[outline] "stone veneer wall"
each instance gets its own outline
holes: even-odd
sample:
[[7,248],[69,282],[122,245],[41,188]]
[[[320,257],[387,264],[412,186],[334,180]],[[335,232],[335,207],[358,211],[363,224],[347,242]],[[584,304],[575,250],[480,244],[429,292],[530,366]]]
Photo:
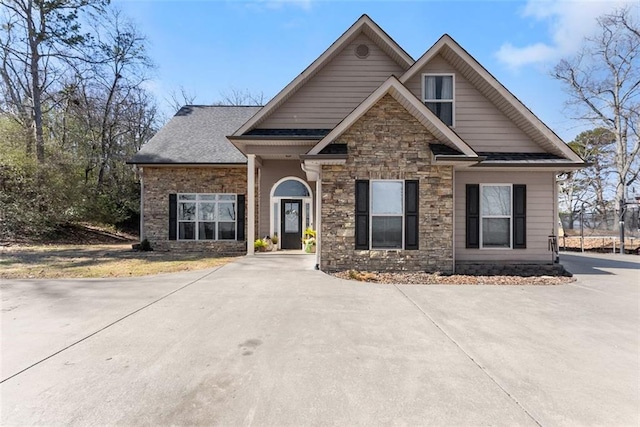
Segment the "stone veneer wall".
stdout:
[[222,255],[236,255],[246,253],[246,241],[180,241],[168,239],[169,217],[169,194],[176,193],[225,193],[246,194],[246,184],[247,180],[246,167],[242,166],[220,167],[158,167],[144,166],[143,171],[144,195],[144,234],[154,250],[207,251]]
[[[325,271],[338,271],[352,269],[371,271],[421,271],[451,273],[453,269],[453,170],[451,166],[435,166],[431,164],[431,152],[428,146],[429,142],[436,142],[434,137],[390,95],[386,95],[335,142],[348,144],[348,158],[345,165],[322,166],[322,224],[321,269]],[[355,250],[355,183],[357,179],[378,179],[419,180],[419,250]]]

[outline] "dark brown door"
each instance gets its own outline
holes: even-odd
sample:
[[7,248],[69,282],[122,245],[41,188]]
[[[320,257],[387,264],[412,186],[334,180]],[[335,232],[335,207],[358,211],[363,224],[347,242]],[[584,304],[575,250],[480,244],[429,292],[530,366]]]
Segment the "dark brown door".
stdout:
[[283,199],[281,202],[281,249],[301,249],[302,245],[302,200],[297,200]]

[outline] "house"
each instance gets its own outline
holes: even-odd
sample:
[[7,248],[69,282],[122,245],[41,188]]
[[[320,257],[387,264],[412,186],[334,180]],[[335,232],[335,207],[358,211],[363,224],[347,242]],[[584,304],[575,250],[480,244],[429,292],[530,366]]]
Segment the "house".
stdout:
[[213,106],[185,106],[129,162],[139,167],[142,185],[141,234],[154,248],[164,250],[205,250],[217,253],[253,253],[254,238],[278,235],[280,249],[300,249],[303,230],[308,226],[317,230],[317,266],[324,271],[352,269],[379,271],[390,270],[460,272],[471,266],[552,264],[548,241],[557,223],[556,174],[585,167],[582,159],[448,35],[444,35],[416,61],[365,14],[295,79],[263,107]]

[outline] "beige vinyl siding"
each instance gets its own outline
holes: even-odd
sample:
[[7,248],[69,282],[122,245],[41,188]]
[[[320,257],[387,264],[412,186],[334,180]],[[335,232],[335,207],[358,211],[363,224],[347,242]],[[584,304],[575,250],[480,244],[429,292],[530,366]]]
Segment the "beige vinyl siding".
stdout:
[[[554,229],[554,194],[555,176],[554,172],[541,172],[522,171],[518,172],[456,172],[455,179],[455,254],[456,262],[551,262],[551,254],[548,249],[548,236]],[[527,209],[526,214],[526,233],[527,249],[465,249],[466,225],[465,221],[466,209],[466,184],[498,184],[496,183],[519,184],[527,185],[526,194]]]
[[[404,70],[365,35],[361,34],[292,96],[258,127],[263,128],[332,128],[346,116],[392,74],[400,76]],[[360,59],[355,54],[355,48],[362,43],[369,47],[370,52],[368,58]]]
[[486,98],[466,79],[445,60],[438,54],[418,73],[406,83],[406,87],[422,101],[422,74],[427,73],[455,73],[454,114],[454,129],[462,139],[466,141],[476,152],[545,152],[542,148],[534,142],[510,120],[492,103]]
[[315,190],[315,183],[310,183],[306,181],[306,175],[301,169],[299,160],[292,161],[290,160],[263,160],[262,167],[260,170],[260,177],[259,184],[260,192],[258,213],[259,223],[257,229],[259,232],[259,236],[263,237],[270,234],[270,213],[272,208],[270,202],[270,195],[274,184],[283,178],[292,176],[300,178],[308,184],[312,192],[312,197]]

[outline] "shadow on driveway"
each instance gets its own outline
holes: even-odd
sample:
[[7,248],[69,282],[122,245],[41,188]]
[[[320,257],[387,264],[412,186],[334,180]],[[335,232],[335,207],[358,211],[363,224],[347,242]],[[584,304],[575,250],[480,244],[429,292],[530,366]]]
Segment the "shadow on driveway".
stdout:
[[574,274],[599,275],[612,275],[613,273],[602,269],[616,269],[631,270],[636,272],[640,271],[640,257],[636,255],[602,254],[570,254],[563,252],[560,255],[560,261],[565,267],[569,271]]

